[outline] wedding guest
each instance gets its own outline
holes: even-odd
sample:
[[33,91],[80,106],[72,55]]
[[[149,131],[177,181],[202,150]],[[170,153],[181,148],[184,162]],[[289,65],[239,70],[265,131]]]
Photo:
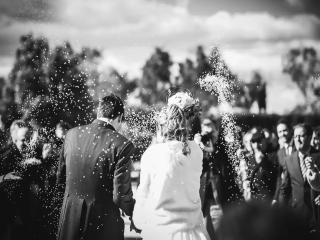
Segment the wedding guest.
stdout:
[[[4,154],[1,158],[0,171],[0,175],[3,175],[2,180],[5,180],[11,175],[22,178],[22,180],[18,182],[16,181],[9,181],[5,184],[2,184],[0,202],[1,200],[0,209],[0,219],[1,225],[5,231],[4,235],[8,236],[12,239],[17,239],[20,237],[26,236],[28,231],[25,221],[29,218],[25,216],[26,210],[28,208],[26,199],[26,191],[27,185],[23,175],[21,174],[23,171],[21,164],[23,160],[23,155],[26,150],[27,145],[26,144],[29,138],[29,129],[22,125],[17,124],[17,130],[13,137],[14,142]],[[17,234],[22,232],[22,235]]]
[[40,196],[42,200],[43,219],[42,223],[43,223],[42,227],[44,228],[45,239],[52,240],[56,239],[56,235],[58,222],[58,217],[62,203],[63,197],[63,193],[58,190],[56,183],[57,180],[56,175],[59,159],[59,153],[54,147],[54,140],[55,130],[45,127],[38,130],[38,138],[39,144],[42,149],[42,167],[44,172],[44,176],[43,187]]
[[205,221],[205,225],[211,239],[216,239],[214,228],[211,217],[210,213],[210,209],[213,204],[221,208],[220,201],[217,191],[220,186],[216,186],[220,183],[218,175],[214,176],[212,170],[212,165],[214,161],[212,158],[212,154],[214,151],[214,145],[218,139],[218,130],[217,123],[214,119],[204,118],[201,124],[201,134],[195,134],[194,140],[200,147],[203,152],[203,165],[201,177],[200,192],[200,196],[202,205],[202,209]]
[[[201,134],[199,133],[195,134],[194,139],[195,142],[199,145],[202,150],[204,155],[203,158],[203,165],[201,179],[200,194],[202,203],[202,207],[204,205],[205,197],[205,191],[207,187],[208,180],[209,180],[212,162],[212,154],[214,150],[214,145],[217,140],[218,136],[218,132],[217,125],[216,121],[213,119],[206,118],[202,121],[201,128]],[[218,198],[216,201],[219,202]]]
[[273,132],[266,128],[263,128],[262,131],[264,133],[265,137],[267,140],[268,144],[270,147],[272,152],[277,151],[279,148],[278,140]]
[[65,122],[61,122],[56,125],[55,133],[57,138],[61,139],[65,139],[66,134],[69,129],[71,129],[71,125],[69,123]]
[[285,162],[284,157],[289,156],[295,151],[295,147],[293,141],[293,133],[292,128],[289,122],[286,118],[282,118],[280,119],[279,119],[276,126],[277,134],[282,146],[277,152],[278,160],[278,169],[277,184],[275,196],[274,200],[272,204],[274,204],[278,201],[282,180],[284,177],[285,166]]
[[318,239],[318,232],[314,208],[314,200],[315,195],[311,193],[314,186],[318,191],[317,187],[320,183],[320,179],[317,170],[315,170],[315,165],[319,170],[320,162],[320,154],[318,153],[310,154],[311,147],[312,129],[309,125],[302,123],[304,124],[299,124],[294,127],[294,143],[297,150],[289,156],[284,158],[286,171],[285,172],[283,182],[280,190],[279,203],[284,206],[289,205],[289,198],[293,199],[290,204],[294,211],[300,219],[299,227],[305,227],[309,229],[309,234],[308,239]]
[[311,146],[315,148],[318,151],[320,151],[320,126],[319,126],[315,128],[314,127],[313,134],[311,142]]
[[251,141],[253,135],[258,129],[257,127],[253,127],[251,128],[244,134],[243,139],[244,149],[243,154],[248,157],[253,154],[253,151]]
[[253,134],[251,141],[254,154],[253,156],[249,158],[250,164],[249,166],[251,170],[250,182],[251,196],[253,201],[262,201],[271,203],[275,196],[276,185],[277,175],[277,156],[275,152],[270,151],[271,148],[266,139],[264,133],[260,130],[259,130]]
[[0,155],[5,153],[5,152],[9,150],[16,138],[16,133],[17,129],[22,128],[20,127],[25,127],[27,126],[26,122],[20,119],[16,120],[14,120],[10,126],[9,130],[10,136],[6,144],[3,144],[0,150]]
[[19,211],[21,222],[26,232],[26,238],[39,239],[39,240],[43,238],[43,229],[41,226],[42,210],[41,199],[39,198],[39,194],[43,185],[43,179],[42,158],[41,154],[37,151],[37,147],[32,143],[31,145],[31,132],[27,125],[18,124],[13,136],[14,142],[7,152],[4,153],[2,157],[1,171],[8,172],[17,172],[22,179],[19,183],[7,184],[5,187],[5,191],[9,191],[11,195],[7,200],[9,204],[14,204],[12,208],[15,211]]

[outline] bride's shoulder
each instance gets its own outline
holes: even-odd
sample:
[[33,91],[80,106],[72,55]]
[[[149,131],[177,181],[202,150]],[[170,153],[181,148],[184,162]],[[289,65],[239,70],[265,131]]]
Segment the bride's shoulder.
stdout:
[[165,147],[165,143],[155,143],[157,144],[150,145],[145,152],[145,153],[149,154],[147,153],[153,153],[159,151],[160,151]]
[[198,144],[194,141],[188,141],[188,144],[191,149],[191,150],[196,152],[196,154],[202,154],[202,151]]
[[153,156],[158,156],[162,154],[160,153],[163,153],[166,147],[166,143],[155,143],[157,144],[150,145],[146,150],[143,155],[148,156],[152,155]]
[[187,142],[190,147],[199,148],[201,150],[199,146],[195,141],[191,140],[192,141],[187,141]]

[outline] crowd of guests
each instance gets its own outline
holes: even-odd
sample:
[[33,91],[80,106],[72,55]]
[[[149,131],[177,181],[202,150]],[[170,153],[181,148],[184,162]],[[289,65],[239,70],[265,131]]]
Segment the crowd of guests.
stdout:
[[[320,127],[313,128],[304,122],[292,127],[287,119],[281,118],[274,127],[275,132],[259,127],[254,127],[245,132],[239,127],[239,134],[230,139],[219,132],[216,121],[209,118],[202,121],[202,130],[200,134],[196,134],[194,139],[204,151],[203,167],[200,194],[202,200],[203,212],[207,229],[212,239],[219,239],[217,235],[224,235],[223,239],[244,239],[240,236],[236,237],[226,224],[230,221],[235,224],[234,219],[240,208],[247,204],[262,206],[263,212],[284,211],[289,211],[288,216],[292,213],[294,218],[299,220],[294,222],[290,231],[295,233],[303,239],[320,239],[319,231],[320,227],[320,179],[319,175],[320,163]],[[218,231],[212,224],[210,209],[213,205],[217,205],[221,208],[223,215]],[[231,144],[238,140],[242,146],[230,154],[236,154],[239,164],[232,166],[228,160],[228,152],[226,143]],[[243,234],[248,226],[249,222],[239,221],[237,227],[241,226]],[[256,220],[265,225],[271,224],[266,216],[264,220],[258,215]],[[245,217],[248,213],[240,211],[241,217]],[[252,212],[257,211],[253,206]],[[264,239],[277,239],[275,238],[260,238]],[[228,214],[231,210],[234,214]],[[238,189],[239,184],[243,184]]]
[[[203,152],[203,169],[201,179],[200,195],[205,223],[211,239],[244,239],[235,233],[245,234],[243,228],[237,229],[236,224],[244,224],[241,219],[245,218],[248,224],[257,224],[252,216],[254,212],[256,219],[277,219],[271,213],[276,209],[288,209],[287,217],[293,214],[291,219],[299,219],[293,223],[300,230],[305,233],[306,239],[319,239],[320,221],[320,127],[312,128],[308,124],[302,123],[292,127],[287,119],[280,119],[275,127],[276,132],[258,127],[254,127],[245,132],[240,127],[238,135],[232,137],[224,136],[216,120],[209,118],[204,118],[201,123],[201,132],[194,135],[193,140],[198,143]],[[0,152],[0,240],[31,239],[56,239],[57,228],[64,191],[63,187],[57,185],[56,174],[60,151],[64,141],[65,134],[71,127],[68,123],[62,122],[57,125],[55,129],[43,128],[34,129],[29,123],[23,120],[15,120],[11,125],[8,138],[3,133]],[[231,162],[228,146],[236,140],[240,140],[241,146],[232,154],[236,155],[239,163],[235,166]],[[223,216],[219,226],[213,224],[212,213],[212,206],[217,206]],[[237,212],[244,203],[248,203],[267,207],[260,209],[245,207],[249,212]],[[235,231],[228,231],[228,224],[234,224]],[[253,230],[251,236],[257,236]],[[238,217],[240,222],[234,222]]]
[[16,120],[10,125],[9,134],[7,138],[3,136],[0,152],[0,240],[6,239],[10,240],[19,239],[56,239],[57,226],[62,202],[64,189],[57,187],[56,174],[59,158],[60,148],[62,147],[65,135],[67,131],[71,127],[68,123],[60,122],[55,129],[43,128],[33,129],[32,125],[28,122],[23,120]]

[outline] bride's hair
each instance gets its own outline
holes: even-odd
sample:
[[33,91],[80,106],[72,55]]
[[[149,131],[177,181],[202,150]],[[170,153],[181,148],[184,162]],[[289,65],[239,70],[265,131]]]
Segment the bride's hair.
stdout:
[[160,128],[161,133],[165,140],[174,140],[174,139],[182,142],[183,143],[183,147],[182,152],[184,155],[189,155],[191,151],[187,143],[187,126],[186,117],[184,111],[176,105],[175,104],[171,104],[163,108],[159,115],[158,128]]

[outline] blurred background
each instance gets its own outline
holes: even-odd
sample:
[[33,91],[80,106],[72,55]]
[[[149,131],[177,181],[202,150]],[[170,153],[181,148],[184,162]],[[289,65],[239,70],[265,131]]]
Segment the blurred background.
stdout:
[[159,101],[160,94],[171,86],[184,86],[201,99],[206,112],[217,114],[219,107],[216,97],[201,90],[196,83],[198,78],[214,70],[216,66],[211,60],[212,53],[219,54],[235,80],[234,99],[232,111],[236,113],[263,113],[272,114],[313,113],[318,112],[319,83],[320,21],[320,2],[316,0],[272,0],[268,1],[256,0],[133,0],[129,1],[83,0],[14,0],[8,1],[0,0],[0,112],[4,124],[10,127],[11,120],[20,115],[36,116],[39,124],[55,125],[58,120],[67,120],[76,124],[81,124],[91,119],[94,107],[99,97],[109,91],[115,92],[127,101],[127,106],[145,108]]
[[[58,122],[65,121],[74,126],[91,122],[96,116],[95,110],[99,98],[110,92],[118,94],[125,102],[134,127],[131,131],[132,138],[137,148],[136,157],[131,178],[137,179],[139,172],[139,158],[151,141],[145,138],[141,132],[150,132],[149,126],[140,119],[149,121],[148,114],[155,107],[165,101],[165,91],[172,87],[181,87],[187,89],[200,99],[203,107],[204,116],[212,115],[216,118],[220,118],[219,112],[221,108],[217,96],[201,89],[197,81],[209,74],[214,75],[218,72],[222,64],[226,69],[225,73],[232,84],[233,98],[227,110],[236,116],[237,124],[245,130],[257,125],[272,130],[280,116],[287,116],[292,123],[307,122],[313,126],[319,125],[320,67],[320,0],[132,0],[128,1],[122,0],[0,0],[0,129],[6,130],[15,119],[24,119],[31,123],[34,129],[45,127],[55,127]],[[126,229],[126,236],[135,236]],[[199,118],[194,124],[200,126]]]

